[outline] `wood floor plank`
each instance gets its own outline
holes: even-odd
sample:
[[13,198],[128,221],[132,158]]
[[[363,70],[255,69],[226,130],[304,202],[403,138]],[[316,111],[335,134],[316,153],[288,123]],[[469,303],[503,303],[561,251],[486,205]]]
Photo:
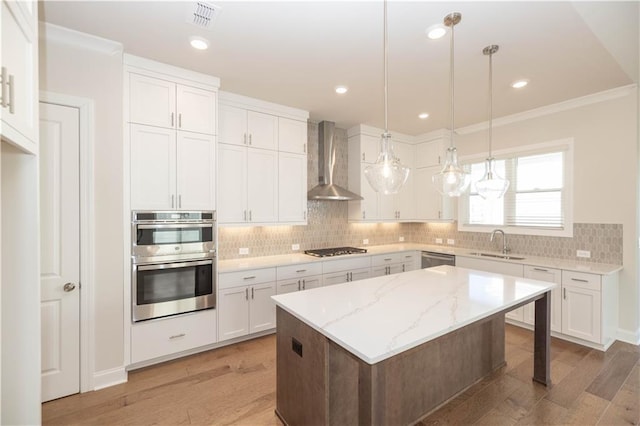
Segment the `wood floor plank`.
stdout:
[[551,401],[542,398],[529,412],[526,416],[519,420],[516,424],[519,425],[558,425],[562,424],[561,420],[567,415],[567,409],[560,406]]
[[518,422],[509,416],[502,413],[496,409],[492,409],[478,421],[474,423],[474,425],[495,426],[510,426],[514,425]]
[[600,425],[615,425],[619,424],[632,425],[636,425],[640,424],[640,365],[636,365],[625,382],[620,390],[613,399],[598,423]]
[[561,422],[562,424],[583,426],[582,425],[594,424],[600,419],[610,402],[606,400],[584,391],[578,398],[572,407],[568,409],[567,413]]
[[620,350],[611,361],[600,373],[594,380],[587,389],[587,392],[606,400],[611,401],[614,397],[640,358],[640,353],[628,352],[624,350]]

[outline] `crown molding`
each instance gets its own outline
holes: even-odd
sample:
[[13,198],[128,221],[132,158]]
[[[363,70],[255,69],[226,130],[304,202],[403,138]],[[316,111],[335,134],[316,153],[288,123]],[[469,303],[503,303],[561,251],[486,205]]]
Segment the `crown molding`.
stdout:
[[218,96],[219,106],[225,105],[237,107],[250,110],[254,110],[296,120],[307,121],[309,117],[309,112],[304,110],[274,103],[220,90]]
[[53,24],[40,21],[39,24],[39,38],[46,42],[52,42],[76,47],[101,53],[112,56],[123,53],[123,46],[121,43],[99,37],[60,26]]
[[[348,129],[347,131],[348,137],[362,134],[374,137],[380,137],[384,132],[384,130],[376,127],[363,124],[359,124]],[[415,144],[416,140],[414,136],[409,135],[396,132],[389,130],[391,134],[392,140],[411,144]]]
[[[532,119],[565,111],[626,96],[637,90],[637,84],[633,84],[608,90],[565,101],[545,106],[520,113],[510,115],[495,119],[493,119],[493,128],[498,127]],[[476,124],[456,129],[456,134],[463,135],[470,134],[488,129],[488,121],[484,121]]]

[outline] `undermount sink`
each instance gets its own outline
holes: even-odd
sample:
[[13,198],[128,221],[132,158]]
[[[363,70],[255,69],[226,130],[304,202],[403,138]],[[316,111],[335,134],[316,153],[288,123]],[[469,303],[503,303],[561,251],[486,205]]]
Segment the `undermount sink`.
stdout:
[[526,258],[522,257],[514,256],[506,254],[485,253],[479,252],[472,252],[471,255],[477,256],[490,257],[503,259],[510,260],[523,260]]

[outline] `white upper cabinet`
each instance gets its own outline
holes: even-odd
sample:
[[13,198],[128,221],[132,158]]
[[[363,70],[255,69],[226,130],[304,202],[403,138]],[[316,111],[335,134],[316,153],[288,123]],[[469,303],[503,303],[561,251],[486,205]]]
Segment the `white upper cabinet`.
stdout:
[[283,223],[292,224],[306,224],[307,206],[307,112],[221,91],[219,114],[219,205],[218,218],[220,224],[241,225],[262,225]]
[[125,99],[130,100],[125,105],[125,121],[130,122],[127,140],[130,148],[130,209],[151,210],[216,210],[216,119],[218,78],[205,75],[125,54]]
[[228,105],[221,105],[220,110],[220,142],[230,144],[249,146],[254,148],[258,148],[276,150],[278,146],[278,117],[273,115]]
[[131,73],[129,82],[130,92],[130,122],[207,134],[215,134],[216,93],[212,91],[180,84],[167,80],[134,73]]
[[279,117],[278,121],[279,151],[300,154],[307,154],[307,122]]
[[38,86],[38,46],[37,3],[29,1],[10,1],[2,0],[0,9],[1,19],[0,36],[1,41],[0,56],[1,77],[0,82],[0,134],[3,139],[15,145],[26,152],[37,153],[38,129],[38,101],[39,95]]
[[446,148],[446,142],[444,138],[441,138],[431,141],[419,143],[416,146],[415,167],[419,168],[443,165]]
[[440,172],[444,161],[446,149],[447,139],[443,137],[433,140],[416,144],[414,187],[413,191],[415,202],[415,206],[414,219],[421,221],[453,220],[453,202],[451,197],[442,196],[435,188],[432,181],[432,176]]
[[188,210],[197,209],[207,210],[215,209],[215,176],[212,164],[214,164],[215,142],[213,136],[142,125],[132,124],[130,133],[131,155],[131,208],[143,210],[174,209]]

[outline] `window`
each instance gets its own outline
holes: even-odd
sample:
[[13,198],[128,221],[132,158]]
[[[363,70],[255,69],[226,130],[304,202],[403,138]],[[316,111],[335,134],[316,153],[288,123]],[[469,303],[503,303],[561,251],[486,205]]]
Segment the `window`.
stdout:
[[572,236],[571,179],[572,169],[573,142],[569,140],[520,148],[516,151],[495,152],[495,167],[497,172],[510,181],[510,185],[504,197],[497,200],[485,200],[476,192],[475,183],[481,179],[485,171],[484,158],[468,158],[463,162],[467,171],[471,173],[472,181],[468,195],[462,196],[459,201],[459,229],[466,231],[490,231],[497,227],[516,233],[525,234]]

